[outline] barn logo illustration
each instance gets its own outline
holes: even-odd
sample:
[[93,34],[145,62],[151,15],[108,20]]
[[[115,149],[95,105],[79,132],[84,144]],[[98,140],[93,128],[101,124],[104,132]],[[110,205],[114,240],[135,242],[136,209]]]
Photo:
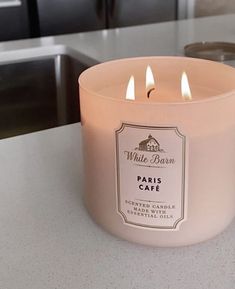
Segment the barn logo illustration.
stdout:
[[148,138],[140,142],[138,147],[135,148],[135,150],[150,152],[166,152],[160,147],[160,143],[150,134],[149,134]]
[[136,147],[132,150],[124,150],[123,152],[125,156],[126,160],[132,162],[134,165],[150,167],[166,168],[168,165],[173,166],[176,162],[174,156],[166,154],[166,152],[161,146],[159,141],[150,134],[149,134],[147,139],[145,139],[139,142],[138,147]]

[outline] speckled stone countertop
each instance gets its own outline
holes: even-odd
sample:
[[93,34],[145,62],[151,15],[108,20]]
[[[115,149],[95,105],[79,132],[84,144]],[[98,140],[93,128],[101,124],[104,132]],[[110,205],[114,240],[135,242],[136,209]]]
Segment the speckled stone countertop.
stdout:
[[116,238],[105,232],[93,222],[86,212],[82,199],[83,187],[80,124],[75,124],[7,139],[0,141],[0,229],[0,289],[112,289],[116,288],[135,289],[235,289],[235,223],[231,224],[226,231],[215,238],[199,245],[174,249],[145,247],[127,242]]

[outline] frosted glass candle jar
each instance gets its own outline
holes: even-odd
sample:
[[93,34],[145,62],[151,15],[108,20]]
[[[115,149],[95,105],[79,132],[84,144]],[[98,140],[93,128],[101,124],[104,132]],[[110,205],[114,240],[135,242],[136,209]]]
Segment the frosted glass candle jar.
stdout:
[[[183,246],[207,240],[222,231],[231,222],[235,213],[235,69],[219,63],[204,60],[176,57],[144,57],[107,62],[90,68],[82,73],[79,80],[85,174],[85,199],[86,205],[93,219],[109,232],[127,240],[154,246]],[[156,81],[156,90],[147,99],[145,89],[145,72],[147,65],[151,65]],[[193,99],[189,100],[182,98],[180,88],[180,78],[183,70],[188,74]],[[132,74],[135,78],[135,86],[136,100],[125,100],[127,83]]]

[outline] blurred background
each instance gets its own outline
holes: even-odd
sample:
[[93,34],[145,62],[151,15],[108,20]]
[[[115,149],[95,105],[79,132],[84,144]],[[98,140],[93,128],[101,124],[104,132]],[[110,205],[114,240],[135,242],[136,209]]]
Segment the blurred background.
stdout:
[[0,41],[14,40],[18,39],[38,37],[43,36],[82,32],[128,26],[190,18],[231,13],[235,13],[235,0],[0,0]]
[[[162,22],[171,21],[224,14],[235,13],[235,0],[0,0],[0,42],[23,39],[107,29]],[[48,46],[43,55],[37,56],[30,48],[27,52],[21,51],[22,60],[13,52],[8,62],[4,53],[0,65],[0,139],[3,138],[45,129],[80,121],[80,117],[77,80],[80,73],[90,66],[81,56],[74,56],[67,51],[59,52],[55,50],[51,53]],[[160,47],[164,51],[174,52],[182,43],[179,34],[175,34],[174,28],[168,42],[164,40]],[[222,26],[221,30],[217,20],[213,18],[208,23],[211,28],[207,33],[215,35],[217,39],[226,32]],[[187,39],[187,44],[194,41],[194,28],[190,27],[190,20],[180,34]],[[15,49],[18,43],[1,43],[0,50],[4,52],[8,51],[8,47]],[[114,39],[110,38],[111,47],[116,47],[117,51],[128,50],[128,45],[118,47]],[[224,54],[229,55],[229,51],[223,52],[223,49],[216,47],[216,51],[224,60]],[[96,48],[96,38],[94,38],[90,49],[88,44],[86,48],[93,52]],[[97,51],[106,54],[102,49],[102,38],[99,47],[97,43]],[[31,47],[31,41],[27,41],[22,47]],[[230,28],[226,37],[221,38],[231,40]],[[102,35],[107,35],[107,30],[103,30]],[[231,54],[234,58],[234,45]],[[215,22],[217,28],[212,29]],[[162,34],[168,37],[163,30]],[[211,35],[205,34],[210,39]],[[11,59],[14,54],[15,60]],[[205,56],[205,51],[201,52]]]

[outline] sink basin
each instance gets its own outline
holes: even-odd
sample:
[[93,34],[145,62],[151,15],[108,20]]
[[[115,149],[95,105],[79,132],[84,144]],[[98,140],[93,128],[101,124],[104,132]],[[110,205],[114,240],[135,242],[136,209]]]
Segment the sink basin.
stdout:
[[77,80],[80,73],[89,66],[69,55],[63,54],[56,54],[54,55],[47,55],[20,60],[13,62],[4,63],[0,64],[0,138],[4,138],[69,124],[80,121],[79,102],[78,87]]

